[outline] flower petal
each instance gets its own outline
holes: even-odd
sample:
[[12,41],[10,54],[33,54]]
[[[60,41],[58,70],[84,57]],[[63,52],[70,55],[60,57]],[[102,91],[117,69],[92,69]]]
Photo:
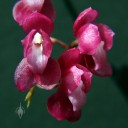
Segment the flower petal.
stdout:
[[47,33],[49,35],[51,35],[52,32],[54,27],[53,23],[48,17],[37,12],[33,12],[32,14],[27,17],[26,18],[23,23],[23,28],[26,33],[28,33],[33,29],[37,29],[35,30],[40,31],[40,29],[41,29]]
[[44,4],[40,12],[41,13],[45,15],[51,19],[53,22],[54,20],[56,15],[55,10],[53,4],[51,0],[45,0]]
[[81,53],[87,54],[91,55],[95,53],[101,41],[101,39],[99,34],[98,27],[95,25],[91,24],[87,24],[82,27],[81,28],[78,32],[77,34],[78,42],[78,48],[80,49]]
[[102,42],[103,40],[105,44],[104,45],[105,50],[110,50],[111,49],[113,44],[113,40],[114,32],[106,25],[101,24],[97,24],[99,30],[102,40]]
[[44,32],[46,31],[40,30],[40,34],[42,35],[43,41],[43,54],[47,56],[49,58],[50,57],[52,52],[53,44],[50,38],[47,33]]
[[62,83],[62,87],[61,88],[63,91],[64,92],[68,94],[72,94],[70,93],[74,92],[75,89],[80,85],[81,81],[81,77],[84,73],[84,72],[75,66],[72,66],[71,68],[66,71],[61,81]]
[[57,92],[57,93],[54,94],[48,98],[47,107],[50,114],[58,120],[62,120],[67,119],[70,117],[71,117],[71,116],[73,112],[72,109],[73,111],[72,105],[69,100],[67,96],[66,96],[62,93]]
[[13,8],[13,16],[16,22],[18,22],[19,25],[22,25],[25,18],[29,16],[32,12],[29,7],[25,5],[22,1],[18,1]]
[[41,73],[41,75],[44,71],[47,65],[48,59],[48,57],[46,55],[42,54],[42,52],[41,48],[34,48],[33,46],[32,51],[30,54],[28,54],[27,58],[28,62],[31,66],[32,71],[35,73]]
[[84,83],[83,85],[82,79],[80,83],[78,86],[74,91],[75,92],[73,92],[68,96],[71,103],[72,103],[73,107],[73,111],[77,111],[81,110],[81,109],[83,106],[86,100],[86,95],[83,89],[84,87]]
[[21,40],[24,50],[24,56],[26,59],[28,52],[28,51],[30,48],[31,46],[32,48],[32,41],[36,32],[38,32],[34,29],[22,40]]
[[44,89],[49,90],[55,87],[58,83],[60,79],[61,73],[61,72],[58,62],[51,58],[49,58],[47,66],[44,72],[42,73],[44,74],[40,74],[36,75],[36,79],[39,87]]
[[75,48],[71,48],[73,49],[70,49],[65,52],[59,57],[58,61],[60,65],[62,73],[63,73],[72,66],[78,64],[79,63],[81,58],[79,49]]
[[[86,63],[88,68],[90,69],[93,74],[100,76],[111,76],[112,74],[112,69],[110,64],[109,63],[108,61],[107,63],[107,57],[106,52],[103,47],[104,47],[104,42],[102,41],[98,48],[96,53],[93,55],[87,58],[86,57],[85,55],[86,60],[85,64]],[[90,61],[90,60],[94,62],[92,63],[96,64],[92,67],[91,68],[88,62]]]
[[67,119],[68,121],[73,122],[74,122],[80,119],[81,115],[81,111],[73,111],[72,115]]
[[30,8],[31,11],[32,9],[32,12],[37,11],[42,14],[48,17],[53,21],[55,18],[55,10],[53,4],[51,0],[22,0],[24,4]]
[[23,91],[21,92],[27,91],[34,86],[35,86],[36,83],[34,79],[34,75],[31,70],[30,71],[29,65],[26,58],[24,58],[17,67],[15,73],[15,80],[16,88],[17,86],[18,90]]
[[91,84],[91,80],[92,82],[91,77],[92,79],[92,73],[86,68],[81,65],[77,65],[78,68],[82,70],[83,70],[84,73],[81,77],[84,87],[83,88],[84,92],[86,93],[90,90]]
[[75,20],[73,28],[75,34],[76,36],[76,32],[83,26],[88,23],[90,23],[94,21],[95,21],[96,17],[97,19],[98,13],[98,12],[90,7],[90,8],[87,9],[80,13],[76,20]]
[[31,8],[32,11],[40,11],[45,1],[48,1],[46,0],[22,0],[24,4]]

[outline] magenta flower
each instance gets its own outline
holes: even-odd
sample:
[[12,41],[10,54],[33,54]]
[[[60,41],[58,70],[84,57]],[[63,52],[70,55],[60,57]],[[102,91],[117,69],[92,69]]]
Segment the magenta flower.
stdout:
[[49,57],[51,56],[52,48],[52,43],[49,37],[44,31],[40,29],[40,31],[34,30],[33,30],[25,37],[26,38],[22,40],[22,42],[24,49],[24,57],[27,58],[28,63],[31,65],[31,68],[34,73],[43,73],[43,72],[45,69],[47,65]]
[[113,41],[114,32],[107,26],[102,24],[98,24],[94,23],[95,20],[98,14],[97,11],[92,9],[93,8],[89,8],[87,9],[81,13],[80,14],[76,20],[73,27],[74,29],[74,33],[77,38],[78,42],[78,47],[80,50],[81,54],[85,54],[83,56],[85,63],[84,65],[93,73],[96,75],[103,76],[108,76],[112,74],[112,70],[110,65],[107,61],[107,57],[106,52],[111,49]]
[[53,88],[53,87],[57,85],[60,78],[61,73],[59,65],[54,59],[50,58],[52,50],[52,43],[49,36],[44,31],[40,29],[40,31],[34,30],[31,31],[22,41],[23,46],[24,50],[24,58],[20,63],[16,70],[15,75],[15,81],[17,88],[21,91],[26,91],[37,84],[40,88],[43,88],[48,90]]
[[35,12],[38,12],[46,16],[52,20],[52,22],[55,18],[55,11],[52,3],[51,0],[21,0],[19,1],[15,4],[15,5],[13,9],[13,16],[16,21],[21,25],[22,25],[25,19],[31,14]]
[[52,35],[51,34],[54,28],[54,25],[52,20],[55,18],[55,12],[53,6],[51,2],[51,0],[19,0],[21,1],[17,2],[13,9],[13,16],[16,21],[22,26],[24,31],[26,32],[24,33],[29,33],[32,29],[36,29],[38,31],[41,29],[47,33],[48,35]]
[[60,84],[58,88],[58,91],[49,98],[48,101],[47,106],[48,104],[48,110],[51,114],[53,116],[58,120],[62,120],[66,119],[70,121],[75,121],[79,119],[81,114],[81,109],[83,106],[86,100],[86,93],[89,91],[91,83],[91,79],[92,75],[90,71],[89,71],[84,67],[80,65],[79,65],[81,58],[80,52],[79,50],[74,48],[67,51],[61,55],[58,61],[59,61],[62,73],[61,78]]

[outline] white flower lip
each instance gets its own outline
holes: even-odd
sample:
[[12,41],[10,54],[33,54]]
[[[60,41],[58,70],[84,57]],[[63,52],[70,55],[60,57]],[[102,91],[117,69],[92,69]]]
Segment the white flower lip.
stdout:
[[37,32],[34,36],[33,42],[35,42],[33,43],[39,45],[43,43],[43,39],[41,34]]

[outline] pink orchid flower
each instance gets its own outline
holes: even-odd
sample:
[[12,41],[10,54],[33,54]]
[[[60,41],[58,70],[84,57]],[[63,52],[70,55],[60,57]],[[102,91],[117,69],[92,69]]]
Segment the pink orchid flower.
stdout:
[[24,50],[24,57],[27,58],[28,63],[31,65],[31,68],[34,73],[43,73],[43,72],[45,69],[47,65],[48,61],[48,59],[49,59],[51,55],[52,49],[53,44],[52,43],[49,36],[44,31],[40,29],[40,31],[34,30],[31,31],[22,41],[23,46]]
[[16,21],[21,25],[22,25],[24,21],[28,16],[34,12],[39,12],[39,13],[44,15],[51,19],[53,21],[55,18],[55,11],[51,0],[21,0],[19,1],[15,4],[15,5],[13,9],[13,16]]
[[35,30],[32,30],[22,41],[23,46],[24,50],[24,58],[20,63],[16,70],[15,75],[15,81],[17,88],[21,91],[26,91],[28,90],[36,84],[41,88],[49,90],[50,89],[54,88],[57,84],[60,78],[61,73],[59,64],[55,60],[50,57],[51,56],[52,48],[52,43],[47,33],[45,33],[41,28],[39,31]]
[[93,8],[89,8],[80,13],[80,14],[76,20],[73,27],[75,36],[77,37],[78,43],[78,47],[80,50],[81,54],[83,54],[84,62],[85,60],[85,65],[93,74],[101,76],[108,76],[112,75],[112,70],[111,66],[107,60],[107,51],[111,49],[112,48],[114,32],[106,25],[94,23],[98,15],[98,13],[97,11],[92,9]]
[[86,93],[89,91],[91,83],[91,79],[92,75],[90,71],[84,67],[80,65],[79,65],[81,58],[80,52],[79,49],[76,49],[74,48],[67,51],[60,56],[59,61],[58,59],[61,69],[62,73],[61,76],[60,84],[58,88],[58,91],[50,97],[49,97],[47,105],[48,106],[48,110],[51,114],[53,116],[58,120],[62,120],[66,119],[70,121],[75,121],[79,119],[81,114],[81,109],[86,101]]

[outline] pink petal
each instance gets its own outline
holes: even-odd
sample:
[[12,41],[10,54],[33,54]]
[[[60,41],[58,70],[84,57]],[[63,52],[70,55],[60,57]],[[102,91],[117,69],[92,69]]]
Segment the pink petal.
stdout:
[[106,25],[101,24],[97,24],[99,31],[103,42],[104,41],[105,42],[104,46],[105,50],[110,50],[111,49],[113,44],[113,40],[114,32]]
[[42,54],[41,48],[32,48],[32,51],[30,48],[30,53],[28,54],[27,59],[28,62],[31,66],[32,71],[35,73],[41,73],[41,75],[44,71],[47,65],[48,59],[48,57],[46,55]]
[[52,22],[55,18],[55,12],[54,7],[51,1],[52,0],[21,0],[17,2],[13,8],[13,16],[15,20],[20,24],[18,25],[22,25],[24,20],[31,14],[35,12],[38,12],[46,16],[52,20]]
[[61,72],[59,65],[54,59],[50,58],[49,58],[47,66],[44,72],[42,73],[44,74],[38,74],[36,77],[37,82],[39,86],[39,87],[44,89],[49,90],[53,88],[58,84],[59,80],[60,80]]
[[86,68],[81,65],[77,65],[77,67],[82,70],[83,70],[84,73],[81,77],[84,87],[83,88],[84,92],[86,93],[90,90],[91,84],[92,78],[91,80],[92,76],[92,73]]
[[48,98],[47,107],[50,114],[58,120],[62,120],[70,118],[73,112],[72,109],[73,111],[72,105],[69,100],[67,96],[63,95],[63,93],[60,93],[58,92]]
[[82,27],[81,28],[78,32],[77,34],[78,42],[78,48],[80,49],[81,53],[87,54],[91,55],[95,53],[101,41],[101,39],[99,34],[98,27],[95,25],[91,24],[87,24]]
[[13,16],[16,22],[18,22],[19,25],[22,25],[25,18],[29,16],[32,12],[29,7],[25,5],[22,1],[18,1],[13,8]]
[[[101,42],[101,43],[98,48],[96,53],[93,55],[89,57],[89,55],[87,59],[86,57],[86,62],[87,66],[91,71],[93,74],[100,76],[111,76],[112,74],[112,70],[111,66],[107,61],[107,57],[106,52],[103,48],[104,44],[104,42]],[[94,65],[95,63],[94,67],[93,67],[89,65],[90,61],[89,63],[90,60],[93,61]]]
[[77,121],[80,117],[81,115],[81,111],[73,111],[72,105],[67,96],[62,93],[64,92],[58,92],[54,94],[48,98],[47,107],[50,114],[58,120],[65,120],[65,119],[71,122]]
[[83,89],[84,87],[84,85],[82,81],[81,82],[78,87],[73,91],[75,92],[73,92],[68,96],[71,103],[72,103],[73,107],[73,111],[80,111],[85,103],[86,99],[86,95]]
[[81,58],[79,49],[75,48],[71,48],[73,49],[70,49],[65,52],[59,57],[58,61],[60,65],[62,73],[64,73],[66,69],[67,69],[76,64],[79,63]]
[[44,4],[40,12],[41,13],[45,15],[51,19],[53,22],[54,20],[56,15],[54,7],[51,0],[45,0]]
[[28,33],[33,29],[37,29],[35,30],[40,31],[40,29],[41,29],[47,33],[49,35],[51,35],[52,32],[54,27],[53,23],[48,17],[37,12],[33,12],[32,14],[27,17],[26,18],[23,23],[23,28],[26,33]]
[[45,1],[48,1],[46,0],[22,0],[24,4],[28,6],[30,8],[31,8],[32,11],[40,11]]
[[32,48],[32,41],[34,36],[37,31],[33,29],[25,38],[21,41],[24,49],[24,57],[27,57],[28,51],[31,46]]
[[71,122],[74,122],[80,119],[81,115],[81,111],[74,111],[72,114],[67,120]]
[[97,19],[98,13],[98,12],[90,7],[90,8],[87,9],[80,13],[76,20],[75,20],[73,28],[75,34],[76,36],[76,32],[83,26],[88,23],[90,23],[94,21],[95,21],[96,17]]
[[71,68],[66,71],[63,77],[61,83],[62,81],[62,88],[63,92],[68,93],[66,94],[70,94],[75,91],[75,90],[81,83],[81,77],[84,73],[84,72],[75,66],[72,66]]
[[47,34],[48,33],[46,33],[42,30],[40,30],[40,32],[43,38],[44,43],[43,46],[44,50],[43,51],[44,56],[45,55],[49,58],[50,57],[52,52],[53,44],[50,38]]
[[17,67],[15,73],[15,80],[16,88],[17,86],[18,90],[23,91],[21,92],[27,91],[34,86],[35,86],[36,83],[34,79],[34,75],[31,70],[30,71],[29,65],[26,58],[24,58]]

